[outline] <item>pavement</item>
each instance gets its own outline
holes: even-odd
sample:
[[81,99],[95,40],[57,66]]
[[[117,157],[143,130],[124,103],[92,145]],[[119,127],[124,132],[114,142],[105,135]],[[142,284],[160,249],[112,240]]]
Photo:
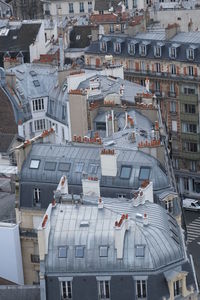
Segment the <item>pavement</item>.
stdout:
[[190,254],[192,254],[194,262],[195,269],[196,271],[197,279],[199,287],[200,287],[200,212],[192,211],[186,211],[188,210],[184,211],[185,219],[187,230],[187,247]]

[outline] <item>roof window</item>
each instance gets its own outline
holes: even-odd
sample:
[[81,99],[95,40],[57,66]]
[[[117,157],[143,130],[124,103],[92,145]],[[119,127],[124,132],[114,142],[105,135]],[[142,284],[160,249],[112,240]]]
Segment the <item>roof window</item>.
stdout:
[[150,167],[141,167],[140,169],[139,180],[143,180],[141,181],[145,180],[149,180],[150,174]]
[[58,247],[58,257],[61,258],[66,258],[67,256],[67,247],[63,246],[59,246],[61,247]]
[[52,162],[46,161],[45,163],[44,170],[53,171],[55,171],[56,167],[56,162]]
[[128,52],[130,55],[134,55],[135,53],[135,43],[131,42],[128,44]]
[[40,86],[40,82],[38,80],[34,80],[33,83],[35,87],[39,87]]
[[77,173],[81,173],[83,171],[84,163],[83,162],[79,162],[76,164],[75,171]]
[[115,42],[114,45],[114,52],[117,53],[121,53],[121,43],[119,42]]
[[75,251],[75,257],[78,258],[83,258],[84,256],[84,246],[76,246]]
[[32,77],[38,76],[37,75],[37,73],[33,70],[32,70],[29,72]]
[[108,255],[108,246],[100,246],[99,249],[99,256],[102,257],[107,257]]
[[156,45],[155,47],[154,45],[154,56],[157,57],[161,57],[161,46]]
[[145,245],[136,245],[135,250],[135,256],[138,257],[144,257],[145,255]]
[[90,164],[88,169],[88,173],[91,174],[97,174],[98,166],[99,165],[94,164]]
[[131,175],[131,173],[132,167],[130,166],[123,166],[121,167],[120,178],[125,179],[129,179]]
[[190,60],[194,60],[194,49],[190,48],[189,47],[186,51],[187,59]]
[[29,168],[32,169],[38,169],[39,168],[40,160],[36,160],[32,159],[30,163],[30,164]]
[[58,171],[70,172],[68,171],[70,171],[71,163],[66,163],[60,162],[58,166]]
[[100,44],[100,50],[103,52],[107,52],[107,42],[105,41],[101,41]]

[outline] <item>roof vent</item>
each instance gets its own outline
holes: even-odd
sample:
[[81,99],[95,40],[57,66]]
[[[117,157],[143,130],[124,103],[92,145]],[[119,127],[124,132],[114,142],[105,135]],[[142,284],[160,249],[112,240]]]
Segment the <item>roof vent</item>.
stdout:
[[89,221],[87,220],[82,220],[80,223],[80,227],[89,227]]

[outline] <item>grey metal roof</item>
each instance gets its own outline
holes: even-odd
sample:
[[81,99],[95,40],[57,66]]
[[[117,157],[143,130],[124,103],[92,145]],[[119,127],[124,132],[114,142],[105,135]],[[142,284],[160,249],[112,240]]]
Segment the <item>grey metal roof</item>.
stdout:
[[189,43],[199,44],[200,42],[200,32],[198,31],[194,31],[196,32],[181,32],[174,36],[174,37],[170,40],[174,42]]
[[132,103],[135,103],[135,99],[134,99],[137,93],[139,93],[146,92],[146,88],[138,84],[119,78],[112,78],[108,76],[99,75],[95,75],[87,79],[79,84],[78,89],[89,89],[90,85],[90,80],[93,79],[97,78],[99,79],[101,92],[100,94],[91,96],[88,97],[89,101],[93,101],[104,98],[109,94],[115,93],[119,94],[120,88],[123,84],[124,90],[123,95],[120,96],[121,100],[125,100]]
[[[163,268],[167,269],[169,266],[184,263],[185,257],[180,229],[175,220],[159,205],[147,202],[143,205],[136,208],[132,206],[131,201],[124,201],[117,199],[102,199],[104,202],[104,207],[101,211],[94,203],[89,204],[89,199],[87,199],[87,205],[80,205],[62,204],[53,209],[51,217],[51,226],[48,250],[48,254],[46,257],[46,271],[58,273],[74,273],[114,272],[132,272],[149,274]],[[119,221],[122,213],[128,213],[130,224],[130,229],[126,232],[124,240],[124,250],[122,259],[117,259],[115,247],[115,236],[114,227],[115,221]],[[84,258],[75,258],[75,246],[84,245]],[[58,246],[67,246],[67,258],[58,258]],[[108,246],[108,257],[99,257],[99,246]],[[136,257],[136,245],[144,245],[144,257]],[[137,216],[138,213],[144,215],[145,212],[148,216],[149,226],[143,226],[143,218]],[[80,227],[80,222],[87,220],[89,226]]]
[[165,34],[164,30],[163,32],[149,32],[139,33],[133,38],[136,38],[142,40],[151,40],[164,41],[166,37]]
[[[136,189],[140,186],[139,173],[142,166],[150,167],[151,171],[149,180],[153,181],[154,190],[161,190],[169,187],[169,183],[168,178],[160,163],[153,157],[138,150],[128,149],[116,148],[117,154],[117,167],[118,169],[116,177],[102,176],[101,173],[100,153],[103,147],[104,146],[97,146],[78,144],[77,145],[71,144],[66,145],[34,144],[23,166],[21,173],[21,182],[24,182],[53,183],[57,184],[64,172],[58,170],[58,162],[67,162],[71,163],[70,170],[66,174],[68,178],[69,185],[82,185],[81,181],[84,174],[76,172],[76,164],[83,161],[84,165],[82,172],[89,175],[94,175],[100,179],[102,187],[112,187],[112,189],[120,188]],[[124,165],[130,165],[132,168],[131,174],[129,179],[124,179],[120,178],[121,167]],[[45,161],[53,161],[57,163],[55,171],[44,171],[44,167]],[[29,167],[32,159],[40,159],[39,169],[30,169]],[[90,174],[89,171],[90,164],[98,165],[98,169],[96,174]]]

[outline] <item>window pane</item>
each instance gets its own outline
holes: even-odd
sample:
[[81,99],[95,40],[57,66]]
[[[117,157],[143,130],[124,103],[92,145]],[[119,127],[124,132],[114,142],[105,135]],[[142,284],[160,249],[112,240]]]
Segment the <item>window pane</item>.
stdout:
[[59,163],[58,170],[61,171],[69,172],[71,164],[72,163]]
[[83,258],[84,256],[84,247],[82,246],[77,246],[75,250],[75,256],[78,258]]
[[59,247],[58,252],[58,256],[59,258],[63,258],[67,257],[67,248],[65,247]]
[[125,179],[129,179],[131,174],[132,167],[128,166],[122,166],[121,171],[120,178]]
[[105,281],[105,293],[106,299],[110,298],[110,292],[109,285],[109,281]]
[[142,283],[142,291],[143,297],[146,297],[146,281],[143,280]]
[[31,160],[29,168],[34,169],[38,169],[39,168],[40,160]]
[[150,168],[148,167],[141,167],[140,169],[139,180],[148,180],[150,175]]
[[88,173],[91,174],[97,174],[98,166],[99,165],[94,164],[90,164],[89,166]]
[[45,162],[44,170],[54,171],[56,168],[56,162]]
[[136,257],[144,257],[145,250],[145,246],[143,245],[137,245],[136,248]]
[[108,247],[106,246],[100,246],[99,251],[99,256],[102,257],[107,257],[108,255]]

